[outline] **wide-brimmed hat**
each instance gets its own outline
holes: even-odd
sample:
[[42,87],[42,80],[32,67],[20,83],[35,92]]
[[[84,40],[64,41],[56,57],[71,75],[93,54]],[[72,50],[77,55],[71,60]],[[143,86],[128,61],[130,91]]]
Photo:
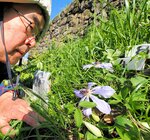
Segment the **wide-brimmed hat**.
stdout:
[[26,3],[37,4],[42,9],[44,18],[45,18],[45,24],[42,31],[41,32],[37,37],[38,40],[43,37],[49,26],[50,17],[51,11],[51,0],[0,0],[0,2],[4,2],[19,3]]

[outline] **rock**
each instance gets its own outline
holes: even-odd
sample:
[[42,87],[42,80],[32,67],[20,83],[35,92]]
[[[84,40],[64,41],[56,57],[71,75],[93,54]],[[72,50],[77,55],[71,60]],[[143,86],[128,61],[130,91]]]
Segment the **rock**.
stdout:
[[86,9],[82,14],[82,16],[85,18],[82,20],[88,20],[92,15],[89,9]]
[[[39,70],[35,72],[33,84],[32,88],[33,92],[34,92],[42,98],[47,102],[48,102],[48,93],[50,90],[51,85],[49,80],[50,74],[51,76],[50,72],[47,72]],[[37,99],[37,97],[34,97],[34,99]]]
[[[113,6],[116,8],[118,8],[123,5],[123,0],[113,0],[103,1],[103,2],[99,0],[74,0],[71,4],[67,6],[64,10],[51,21],[49,30],[46,35],[44,39],[42,40],[41,41],[36,49],[43,49],[43,45],[47,47],[48,43],[46,42],[51,42],[51,40],[57,40],[57,42],[64,40],[62,39],[64,38],[68,38],[65,36],[72,36],[76,38],[78,35],[82,35],[82,37],[85,33],[86,28],[91,24],[94,19],[94,18],[93,14],[103,16],[101,17],[105,20],[107,20],[108,16],[110,15],[108,14],[111,9],[112,5]],[[96,26],[100,25],[100,21],[96,20]],[[106,3],[109,2],[110,4]]]
[[60,22],[60,26],[62,26],[66,24],[67,22],[67,17],[64,17]]

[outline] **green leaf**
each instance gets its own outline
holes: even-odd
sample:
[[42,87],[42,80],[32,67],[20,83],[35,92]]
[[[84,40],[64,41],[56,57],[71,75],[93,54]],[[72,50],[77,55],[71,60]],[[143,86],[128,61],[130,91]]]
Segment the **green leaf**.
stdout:
[[125,88],[124,86],[121,90],[121,94],[123,99],[127,99],[126,98],[129,93],[129,88],[125,86]]
[[81,101],[79,104],[79,106],[86,108],[91,108],[96,107],[96,103],[87,101]]
[[80,127],[83,121],[83,116],[81,110],[76,108],[74,115],[75,123],[78,128]]
[[90,123],[85,121],[83,121],[84,125],[88,128],[88,130],[94,134],[94,135],[98,137],[102,137],[102,133],[99,128],[98,128]]
[[93,140],[97,138],[97,137],[88,131],[87,131],[85,135],[86,140]]
[[44,69],[43,68],[43,63],[42,62],[38,62],[37,64],[37,68],[40,70]]
[[119,116],[117,117],[116,118],[115,124],[116,128],[116,129],[119,135],[122,139],[123,140],[131,140],[140,139],[140,133],[138,129],[132,122],[133,121],[130,121],[127,117],[123,116]]
[[74,105],[69,102],[70,103],[68,103],[63,107],[65,108],[67,113],[69,114],[73,113],[75,109]]
[[132,126],[132,123],[127,117],[123,116],[118,116],[117,118],[116,116],[116,120],[115,123],[124,127],[126,127],[126,124],[129,124],[127,125]]
[[114,100],[115,98],[117,103],[118,101],[118,103],[122,101],[122,97],[121,94],[116,94],[116,92],[113,96]]
[[131,78],[131,81],[134,87],[135,86],[136,87],[138,85],[142,83],[146,83],[148,80],[146,78],[139,76],[134,77],[136,78]]
[[129,136],[128,136],[124,130],[125,129],[123,129],[120,127],[116,127],[116,129],[119,135],[122,139],[123,140],[131,140]]
[[79,135],[79,139],[83,139],[84,138],[84,134],[83,134],[79,132],[78,135]]
[[122,101],[116,100],[111,100],[110,99],[109,104],[117,104],[121,102]]
[[145,130],[141,130],[141,133],[143,140],[149,140],[150,136],[150,130],[146,129],[148,130],[143,129]]
[[136,102],[140,101],[144,101],[142,102],[146,101],[145,102],[149,100],[147,99],[146,98],[146,94],[145,94],[140,91],[136,92],[134,92],[131,94],[133,95],[129,97],[131,97],[131,101],[138,101]]
[[29,98],[27,98],[31,101],[35,100],[34,99],[33,97],[35,96],[36,97],[46,104],[47,105],[49,104],[39,95],[34,92],[33,91],[33,90],[29,88],[24,86],[25,87],[21,86],[23,87],[18,87],[23,90],[26,95],[28,95]]

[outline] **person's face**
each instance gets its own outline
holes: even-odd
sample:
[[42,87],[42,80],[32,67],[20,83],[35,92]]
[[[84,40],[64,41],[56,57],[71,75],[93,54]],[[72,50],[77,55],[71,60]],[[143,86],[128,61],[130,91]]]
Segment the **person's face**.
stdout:
[[[16,4],[12,7],[14,7],[14,9],[12,8],[5,13],[4,16],[4,34],[6,49],[7,50],[10,63],[13,64],[17,63],[19,59],[25,55],[29,50],[35,46],[36,42],[36,36],[42,29],[44,25],[44,19],[42,15],[42,13],[38,6],[30,4]],[[7,61],[5,59],[4,46],[2,45],[0,45],[0,60],[3,62]],[[22,14],[20,14],[17,12],[18,11]],[[24,17],[20,15],[23,14],[24,16]]]

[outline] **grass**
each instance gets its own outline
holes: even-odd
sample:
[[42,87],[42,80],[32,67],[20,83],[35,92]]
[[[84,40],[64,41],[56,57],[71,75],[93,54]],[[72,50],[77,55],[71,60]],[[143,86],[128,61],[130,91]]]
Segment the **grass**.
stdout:
[[[43,103],[39,102],[39,101],[31,103],[34,109],[46,118],[46,122],[42,123],[38,128],[31,128],[23,123],[15,124],[18,134],[14,139],[23,140],[27,139],[48,140],[54,140],[83,139],[91,140],[92,139],[99,139],[84,125],[83,121],[87,121],[100,129],[102,136],[99,140],[115,139],[130,140],[148,140],[150,137],[150,129],[144,126],[143,122],[150,126],[150,109],[149,100],[150,98],[149,93],[150,81],[149,76],[144,75],[143,71],[129,71],[117,62],[117,58],[124,57],[125,52],[131,49],[135,45],[150,43],[150,1],[147,0],[139,1],[132,0],[132,1],[125,0],[123,8],[117,9],[110,5],[109,6],[109,15],[108,20],[102,16],[98,17],[94,15],[94,19],[99,21],[100,25],[96,27],[95,22],[90,27],[85,37],[74,39],[67,38],[67,41],[58,47],[54,41],[50,46],[47,51],[30,61],[28,67],[22,72],[21,79],[24,84],[28,86],[32,84],[30,79],[33,79],[33,75],[37,69],[37,63],[41,62],[43,66],[42,70],[51,72],[51,91],[48,93],[49,97],[48,107],[43,107]],[[101,86],[106,85],[110,86],[115,89],[116,93],[110,98],[106,100],[110,105],[112,109],[112,116],[113,120],[111,124],[110,124],[104,120],[105,115],[99,113],[97,114],[101,121],[96,122],[91,116],[88,118],[81,114],[82,107],[78,105],[79,99],[74,94],[74,89],[86,88],[88,82],[94,82]],[[112,73],[104,69],[100,69],[92,68],[87,70],[83,70],[82,66],[96,61],[103,62],[109,62],[113,64],[114,72]],[[4,139],[10,139],[6,137],[1,137]],[[147,63],[146,68],[150,67]]]

